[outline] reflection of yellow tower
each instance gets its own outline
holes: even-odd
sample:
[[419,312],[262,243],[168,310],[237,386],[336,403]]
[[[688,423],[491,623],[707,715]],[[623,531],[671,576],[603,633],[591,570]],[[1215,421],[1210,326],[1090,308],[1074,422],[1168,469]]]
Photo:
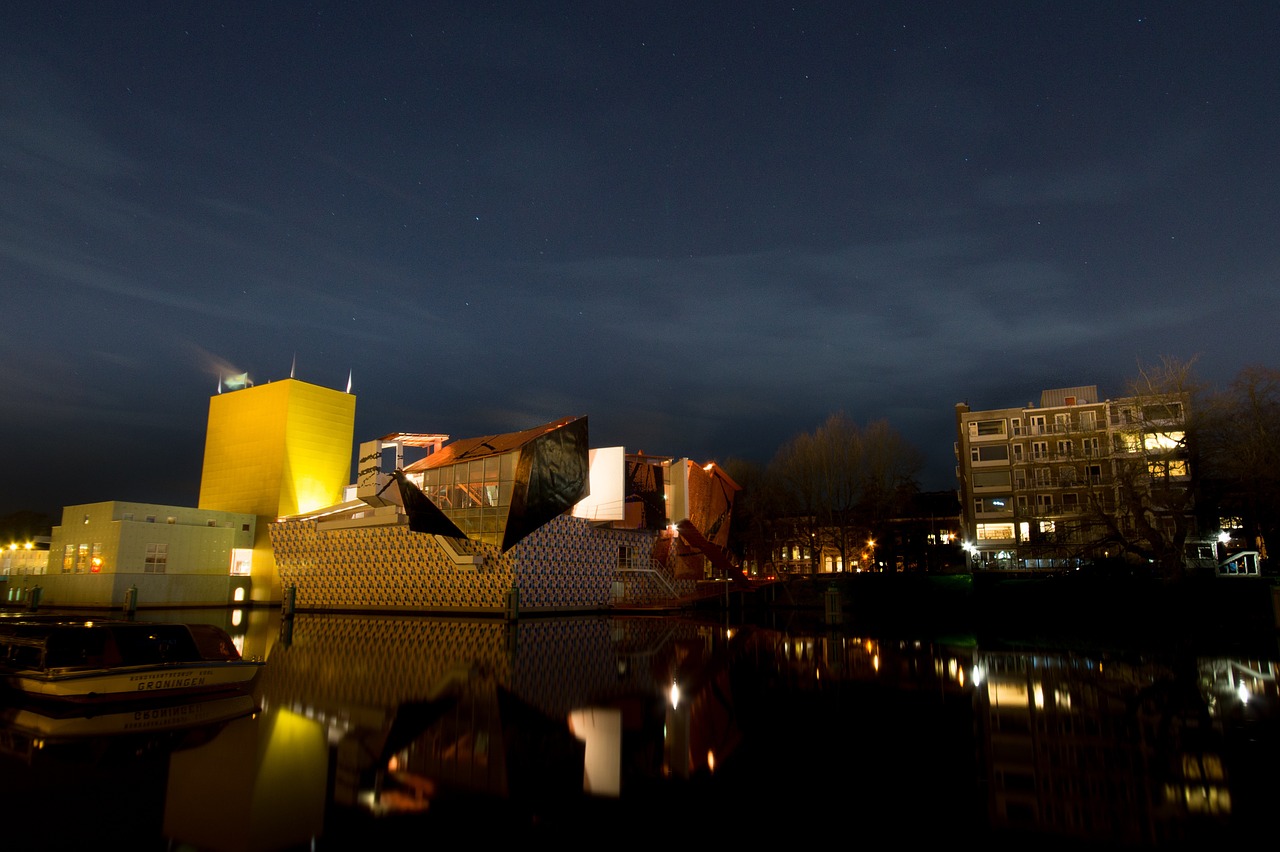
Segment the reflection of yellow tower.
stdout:
[[314,510],[338,503],[350,479],[355,403],[354,395],[290,379],[213,395],[210,402],[198,508],[258,514],[253,561],[253,600],[265,602],[280,602],[282,594],[270,543],[268,525],[278,517]]

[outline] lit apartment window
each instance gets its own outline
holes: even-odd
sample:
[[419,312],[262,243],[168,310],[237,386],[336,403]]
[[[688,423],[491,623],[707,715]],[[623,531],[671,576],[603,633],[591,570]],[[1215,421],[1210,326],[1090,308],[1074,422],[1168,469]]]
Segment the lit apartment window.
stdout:
[[74,569],[77,549],[75,544],[67,544],[64,548],[64,552],[62,569],[62,573],[71,573]]
[[75,573],[85,573],[88,567],[89,559],[89,544],[79,544],[77,549]]

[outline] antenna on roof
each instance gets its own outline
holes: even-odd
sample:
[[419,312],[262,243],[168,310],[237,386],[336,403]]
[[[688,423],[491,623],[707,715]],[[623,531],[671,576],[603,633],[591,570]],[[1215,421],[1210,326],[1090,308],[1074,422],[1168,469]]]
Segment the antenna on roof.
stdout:
[[347,384],[346,391],[349,395],[351,393],[352,385],[352,371],[349,370],[349,375]]
[[295,378],[296,364],[296,353],[295,351],[293,358],[291,366],[290,377],[291,379]]

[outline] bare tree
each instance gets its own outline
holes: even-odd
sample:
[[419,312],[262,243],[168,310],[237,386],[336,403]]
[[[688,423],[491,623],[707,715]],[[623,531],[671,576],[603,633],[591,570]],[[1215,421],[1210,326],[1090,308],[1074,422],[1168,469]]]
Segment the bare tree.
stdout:
[[1215,396],[1210,419],[1201,442],[1205,484],[1220,515],[1238,517],[1248,539],[1262,559],[1266,559],[1266,543],[1280,533],[1280,382],[1280,371],[1255,365],[1243,368],[1225,391]]
[[885,531],[889,519],[907,495],[914,493],[921,462],[919,453],[883,420],[862,428],[843,413],[830,415],[814,432],[798,435],[781,449],[768,469],[781,501],[781,518],[786,519],[808,548],[811,570],[819,571],[823,549],[829,547],[839,554],[842,566],[852,565],[852,555],[863,550],[863,543]]
[[1194,376],[1194,359],[1185,361],[1166,356],[1156,365],[1139,365],[1137,376],[1129,383],[1128,396],[1118,402],[1112,416],[1118,419],[1112,458],[1112,478],[1106,496],[1111,499],[1093,502],[1093,519],[1105,533],[1091,544],[1114,546],[1125,558],[1150,565],[1159,576],[1173,580],[1182,579],[1186,570],[1186,547],[1189,537],[1197,531],[1196,515],[1199,469],[1196,457],[1197,409],[1200,388]]

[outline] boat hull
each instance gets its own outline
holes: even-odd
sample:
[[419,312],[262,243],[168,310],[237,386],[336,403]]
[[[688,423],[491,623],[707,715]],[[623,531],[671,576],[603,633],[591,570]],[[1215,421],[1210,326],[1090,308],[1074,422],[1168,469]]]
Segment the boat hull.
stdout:
[[172,664],[91,670],[35,672],[18,672],[7,675],[5,679],[10,688],[32,698],[87,702],[135,700],[248,689],[260,670],[262,662],[238,660],[234,661],[206,661],[189,664]]

